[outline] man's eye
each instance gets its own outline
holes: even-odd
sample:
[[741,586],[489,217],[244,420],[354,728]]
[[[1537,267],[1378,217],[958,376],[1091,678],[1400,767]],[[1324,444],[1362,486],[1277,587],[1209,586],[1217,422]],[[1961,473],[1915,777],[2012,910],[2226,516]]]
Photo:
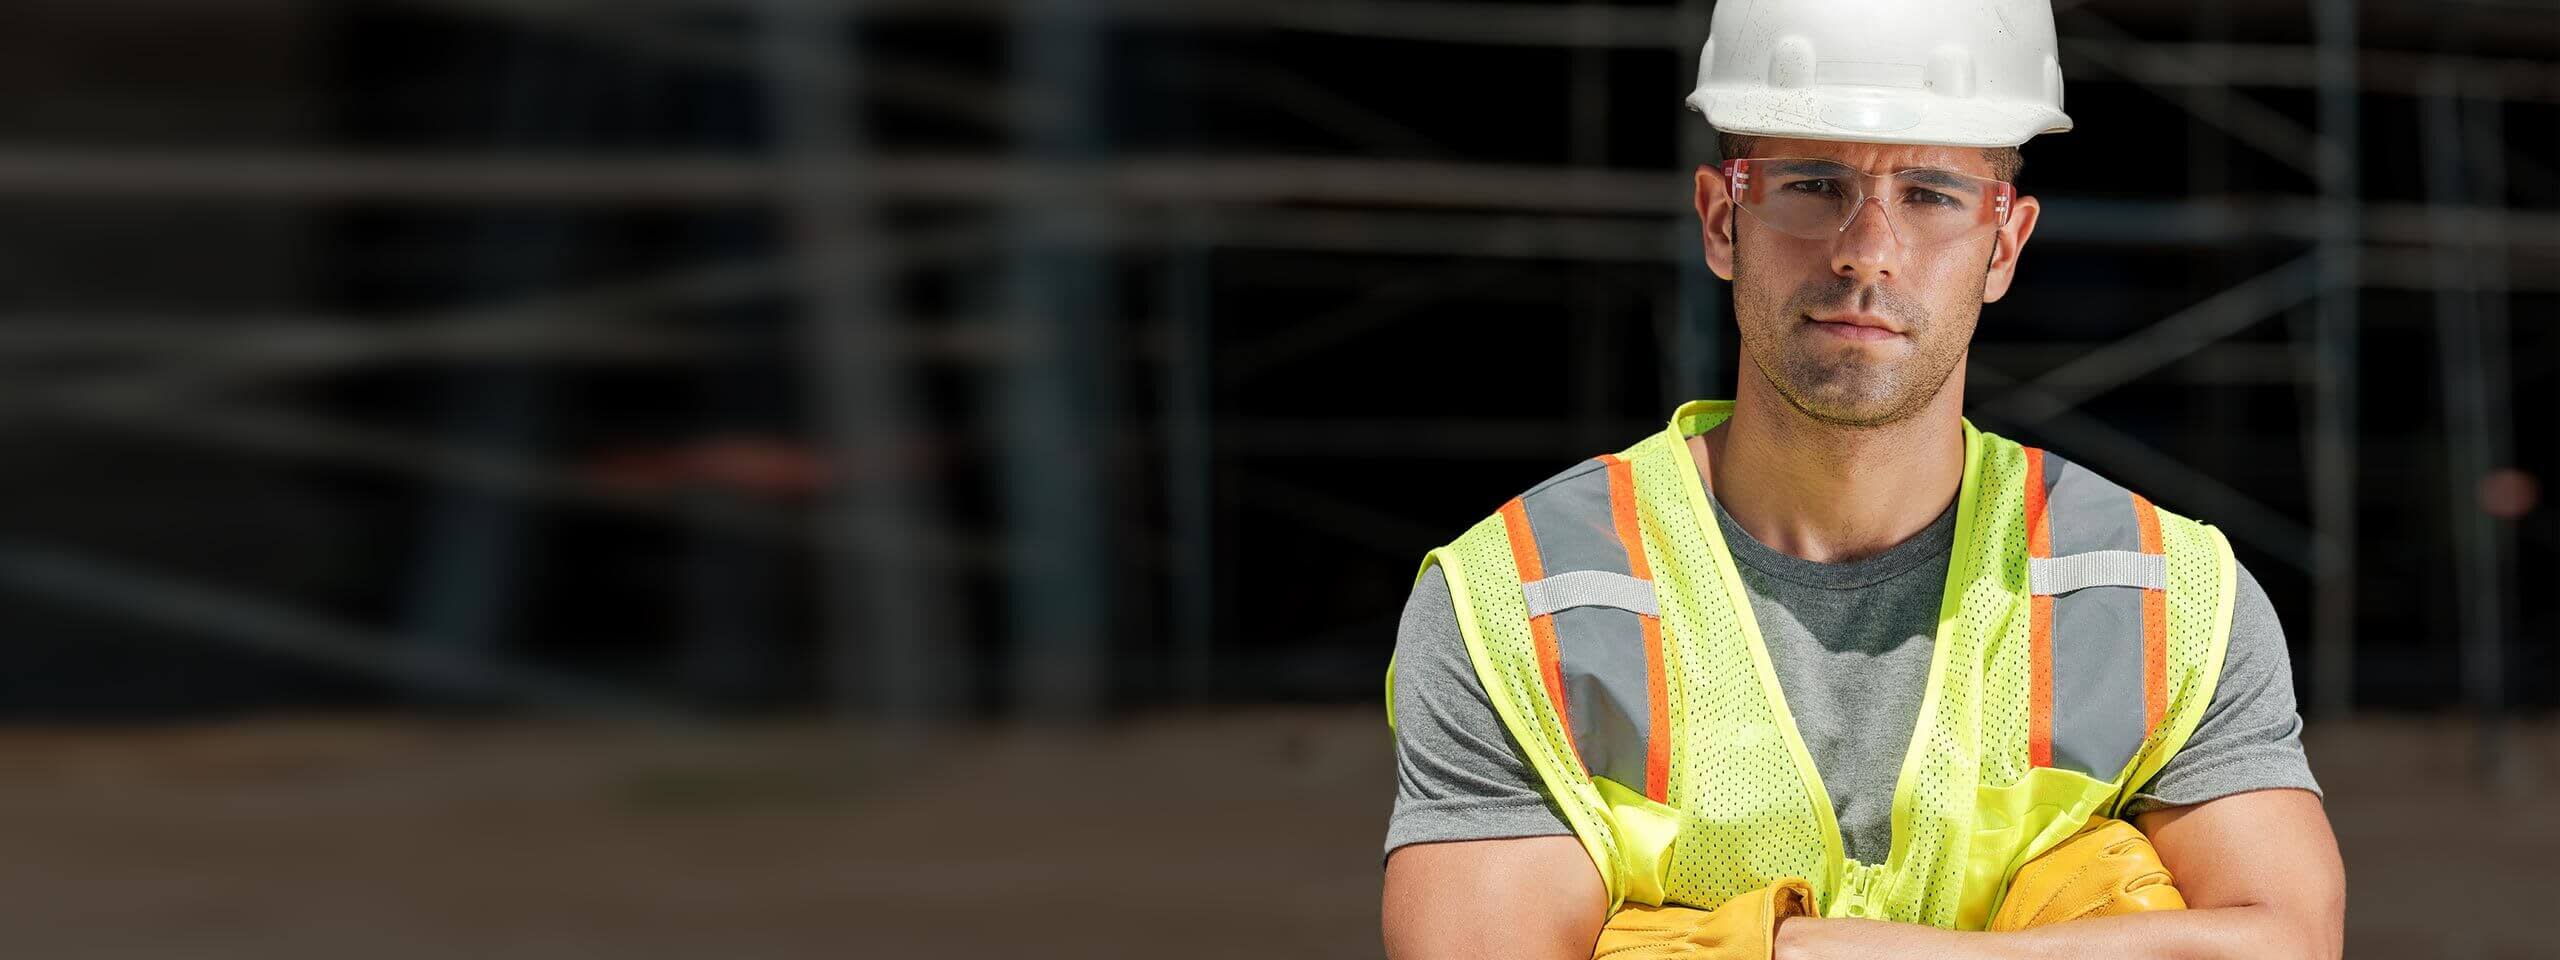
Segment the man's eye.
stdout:
[[1786,185],[1785,189],[1796,192],[1826,195],[1836,194],[1839,190],[1834,180],[1817,178],[1792,182]]
[[1957,201],[1950,195],[1931,190],[1915,188],[1910,191],[1909,197],[1916,202],[1926,204],[1948,206],[1956,205]]

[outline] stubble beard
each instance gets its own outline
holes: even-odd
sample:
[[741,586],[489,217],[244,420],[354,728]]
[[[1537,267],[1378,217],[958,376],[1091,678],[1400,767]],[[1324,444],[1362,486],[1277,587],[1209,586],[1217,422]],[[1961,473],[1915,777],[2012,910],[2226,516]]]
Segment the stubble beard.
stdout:
[[[1835,274],[1800,286],[1783,304],[1771,304],[1765,296],[1741,326],[1745,351],[1764,380],[1796,410],[1820,422],[1848,428],[1876,428],[1916,417],[1939,393],[1965,357],[1971,327],[1944,330],[1925,304],[1887,285],[1865,285]],[[1898,356],[1880,357],[1868,349],[1849,344],[1811,343],[1797,330],[1805,316],[1843,311],[1853,307],[1884,315],[1904,330],[1912,348]],[[1978,280],[1973,301],[1977,317],[1984,282]]]

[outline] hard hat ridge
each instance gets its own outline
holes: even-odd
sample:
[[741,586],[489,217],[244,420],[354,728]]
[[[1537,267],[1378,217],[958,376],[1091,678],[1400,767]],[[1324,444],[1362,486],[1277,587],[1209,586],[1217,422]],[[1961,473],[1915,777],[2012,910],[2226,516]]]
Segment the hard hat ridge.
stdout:
[[2063,87],[2049,0],[1724,0],[1715,7],[1694,90],[1686,101],[1721,132],[1872,142],[1994,147],[2016,146],[2041,133],[2067,131],[2073,124],[2062,110]]

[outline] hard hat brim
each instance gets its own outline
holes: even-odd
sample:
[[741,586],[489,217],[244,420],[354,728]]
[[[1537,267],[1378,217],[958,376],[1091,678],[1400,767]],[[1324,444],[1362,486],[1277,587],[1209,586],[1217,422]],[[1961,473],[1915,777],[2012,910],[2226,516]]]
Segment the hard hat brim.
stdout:
[[1761,88],[1721,90],[1701,87],[1686,100],[1718,130],[1727,133],[1875,143],[1995,147],[2020,145],[2038,134],[2068,131],[2073,124],[2065,113],[2039,102],[1945,97],[1909,90],[1850,87]]

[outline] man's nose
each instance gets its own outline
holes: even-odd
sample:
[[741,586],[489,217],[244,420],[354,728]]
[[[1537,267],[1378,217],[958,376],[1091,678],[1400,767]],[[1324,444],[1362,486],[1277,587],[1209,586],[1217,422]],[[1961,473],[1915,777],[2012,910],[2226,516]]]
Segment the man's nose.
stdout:
[[1897,258],[1901,250],[1900,238],[1881,198],[1871,196],[1863,199],[1834,245],[1832,264],[1835,274],[1855,278],[1874,278],[1890,276],[1898,266]]

